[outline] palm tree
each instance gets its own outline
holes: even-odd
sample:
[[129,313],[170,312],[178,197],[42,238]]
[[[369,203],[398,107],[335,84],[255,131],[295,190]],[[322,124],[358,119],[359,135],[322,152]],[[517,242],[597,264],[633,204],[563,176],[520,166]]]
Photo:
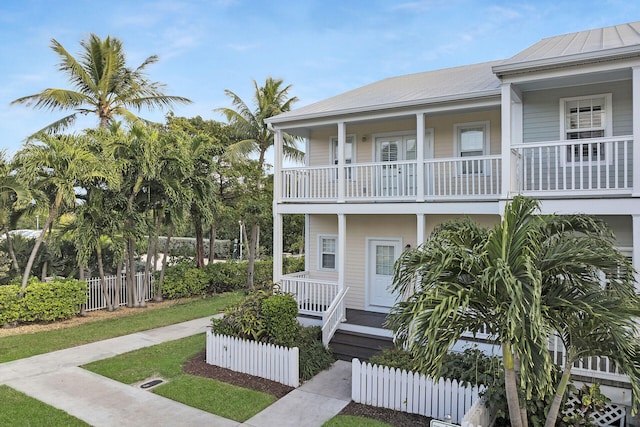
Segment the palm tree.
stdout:
[[[49,202],[48,215],[42,230],[49,230],[57,216],[59,209],[64,206],[74,206],[76,202],[76,188],[87,182],[101,180],[112,181],[116,179],[109,171],[90,147],[90,140],[85,136],[64,135],[54,136],[42,133],[37,135],[35,139],[28,142],[16,156],[18,172],[35,190],[42,190],[52,196]],[[26,287],[32,266],[39,248],[45,236],[45,231],[37,239],[24,271],[22,282],[22,290]]]
[[[232,159],[253,154],[258,154],[258,165],[260,174],[264,175],[265,155],[267,151],[274,143],[274,133],[268,129],[265,119],[290,110],[293,103],[297,101],[296,97],[288,98],[288,93],[292,85],[283,86],[283,80],[267,77],[264,86],[258,87],[257,81],[253,82],[255,90],[254,95],[255,108],[252,110],[240,97],[230,90],[224,91],[232,100],[233,108],[221,108],[216,110],[225,115],[229,123],[242,139],[229,147],[229,153]],[[259,225],[256,221],[252,221],[250,238],[248,244],[249,261],[247,287],[253,288],[253,268],[258,243]],[[284,142],[283,152],[285,156],[294,159],[301,159],[303,154],[296,146],[296,139],[290,135],[286,134],[282,137]]]
[[147,58],[136,69],[127,67],[125,55],[121,40],[107,36],[104,40],[94,34],[90,34],[88,40],[81,41],[82,51],[78,59],[73,56],[55,39],[51,39],[51,48],[60,58],[59,70],[66,74],[74,89],[48,88],[39,93],[15,99],[11,104],[24,104],[38,109],[72,111],[72,113],[47,126],[41,130],[51,133],[65,129],[72,125],[79,114],[95,114],[99,118],[99,127],[106,127],[118,116],[130,121],[142,120],[134,112],[139,112],[143,107],[149,109],[169,107],[177,103],[187,103],[192,102],[184,97],[164,95],[162,84],[148,80],[145,74],[147,66],[158,61],[158,57],[154,55]]
[[[401,343],[405,343],[416,357],[419,365],[432,375],[437,376],[448,348],[459,339],[465,331],[477,332],[484,329],[501,346],[505,376],[505,387],[511,426],[522,426],[528,423],[524,402],[519,396],[520,391],[529,399],[535,391],[540,397],[553,393],[552,362],[547,348],[550,335],[555,331],[565,338],[571,360],[594,352],[596,336],[601,336],[603,331],[614,331],[608,338],[617,342],[615,348],[625,351],[622,368],[637,381],[638,370],[630,361],[636,349],[622,341],[629,336],[620,328],[629,327],[631,336],[636,332],[632,313],[638,308],[638,300],[633,291],[633,268],[615,248],[602,223],[585,216],[536,216],[537,201],[518,196],[506,208],[502,221],[492,229],[484,229],[467,218],[442,224],[423,246],[403,253],[396,266],[394,288],[407,297],[393,308],[388,321]],[[625,297],[629,298],[624,307],[635,307],[619,317],[609,314],[610,305],[618,298],[617,304]],[[584,336],[590,336],[594,345],[588,353],[579,339],[577,330]],[[590,329],[585,325],[594,318],[601,322],[601,329]],[[595,349],[600,354],[610,354],[610,349]],[[560,385],[556,390],[561,398],[565,390]],[[608,289],[600,288],[603,277]]]

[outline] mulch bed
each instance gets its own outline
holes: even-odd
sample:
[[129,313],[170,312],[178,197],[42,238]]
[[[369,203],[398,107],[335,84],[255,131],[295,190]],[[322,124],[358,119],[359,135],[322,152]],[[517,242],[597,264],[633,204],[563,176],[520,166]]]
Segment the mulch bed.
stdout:
[[[233,371],[206,363],[206,352],[203,351],[191,358],[183,368],[187,373],[217,380],[242,387],[272,394],[279,399],[294,389],[294,388],[269,380]],[[385,422],[397,427],[420,427],[429,425],[430,418],[414,414],[410,414],[351,402],[339,413],[343,415],[363,416]]]

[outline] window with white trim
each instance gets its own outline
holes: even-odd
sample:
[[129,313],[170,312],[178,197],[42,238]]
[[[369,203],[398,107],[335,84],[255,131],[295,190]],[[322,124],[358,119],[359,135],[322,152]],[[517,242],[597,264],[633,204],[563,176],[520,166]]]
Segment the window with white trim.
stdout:
[[481,121],[483,122],[463,123],[454,125],[455,148],[457,157],[466,158],[461,162],[459,174],[485,174],[490,172],[488,167],[485,167],[485,160],[476,159],[467,159],[473,157],[488,155],[490,150],[489,149],[490,140],[489,129],[490,121]]
[[[355,156],[355,135],[348,135],[345,140],[344,152],[345,164],[351,164]],[[331,164],[338,165],[338,137],[331,137]],[[352,179],[352,168],[346,168],[345,178],[349,180]],[[337,174],[336,177],[337,180]]]
[[[578,140],[607,137],[611,135],[612,124],[611,120],[612,116],[610,112],[612,94],[602,94],[598,95],[567,98],[560,98],[560,108],[561,138],[567,140]],[[608,156],[604,143],[594,143],[582,141],[568,145],[564,154],[566,163],[570,163],[603,162],[607,161]]]
[[337,270],[337,236],[331,235],[320,235],[318,245],[318,266],[320,270]]

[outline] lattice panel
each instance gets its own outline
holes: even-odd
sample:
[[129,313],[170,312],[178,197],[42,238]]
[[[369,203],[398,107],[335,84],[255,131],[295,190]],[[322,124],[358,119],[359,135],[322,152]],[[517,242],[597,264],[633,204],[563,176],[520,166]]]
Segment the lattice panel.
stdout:
[[[626,413],[624,406],[607,403],[604,413],[597,413],[593,415],[594,422],[599,426],[618,426],[623,427]],[[579,400],[574,396],[570,396],[567,401],[567,404],[574,404],[573,407],[579,407]],[[578,412],[574,409],[566,411],[566,415],[572,415]]]

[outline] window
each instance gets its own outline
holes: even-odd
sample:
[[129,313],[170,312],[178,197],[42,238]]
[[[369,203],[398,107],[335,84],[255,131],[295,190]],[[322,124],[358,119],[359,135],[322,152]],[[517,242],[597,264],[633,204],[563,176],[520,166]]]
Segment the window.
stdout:
[[470,159],[466,159],[460,162],[460,174],[478,174],[489,173],[488,169],[485,165],[485,161],[480,159],[471,159],[474,157],[485,155],[489,153],[489,121],[481,122],[458,124],[454,125],[454,133],[456,152],[457,156],[462,158],[472,158]]
[[[585,140],[610,136],[612,127],[610,110],[611,100],[611,94],[604,94],[584,97],[564,98],[560,99],[561,129],[562,138],[568,140]],[[604,143],[597,143],[582,141],[567,145],[565,154],[565,163],[598,162],[603,162],[607,160],[607,150]]]
[[319,236],[319,270],[336,270],[337,246],[337,236],[328,236]]
[[[345,160],[345,164],[351,164],[355,155],[354,149],[355,143],[355,136],[350,135],[346,137],[344,150]],[[338,164],[338,137],[331,137],[331,162],[334,166]],[[352,168],[346,168],[345,178],[349,180],[352,179]],[[336,173],[336,180],[337,178],[337,171]]]

